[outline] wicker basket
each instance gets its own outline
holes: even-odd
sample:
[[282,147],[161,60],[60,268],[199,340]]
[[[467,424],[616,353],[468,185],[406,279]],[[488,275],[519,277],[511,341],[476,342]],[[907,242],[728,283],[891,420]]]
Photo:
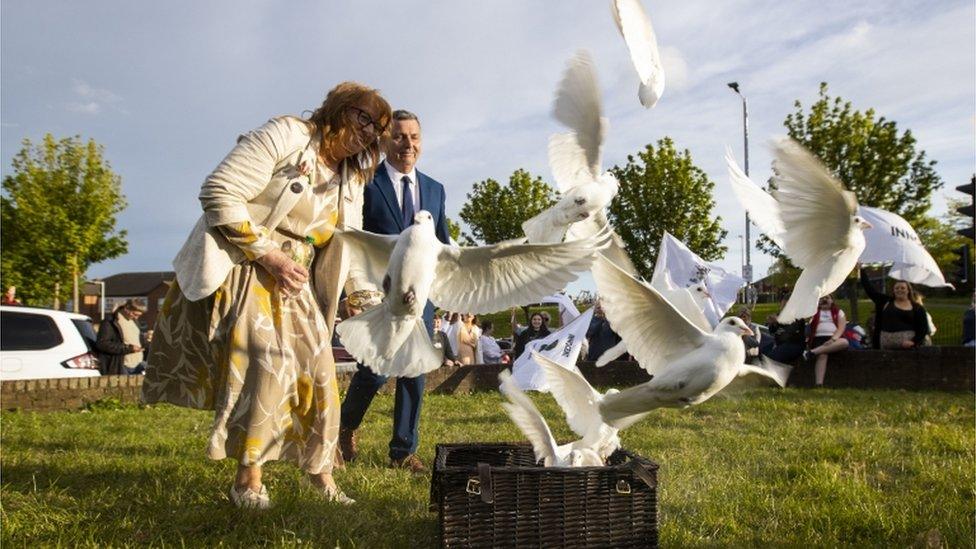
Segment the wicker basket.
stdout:
[[540,466],[536,464],[531,446],[527,444],[483,443],[479,444],[438,444],[431,488],[431,510],[438,510],[442,547],[656,547],[658,542],[656,495],[656,464],[624,450],[619,450],[612,455],[607,466],[573,468]]

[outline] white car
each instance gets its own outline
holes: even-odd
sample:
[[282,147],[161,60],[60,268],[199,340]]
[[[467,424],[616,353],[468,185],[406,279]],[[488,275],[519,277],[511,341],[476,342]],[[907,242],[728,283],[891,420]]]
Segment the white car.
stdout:
[[13,380],[82,377],[99,377],[99,363],[95,350],[96,335],[90,318],[83,315],[48,309],[14,306],[0,306],[0,380]]

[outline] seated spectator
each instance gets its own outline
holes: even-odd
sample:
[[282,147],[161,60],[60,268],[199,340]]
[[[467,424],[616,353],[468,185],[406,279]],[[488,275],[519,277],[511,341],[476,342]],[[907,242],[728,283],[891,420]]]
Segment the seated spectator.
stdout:
[[765,350],[763,354],[776,361],[784,363],[792,363],[801,357],[805,349],[806,332],[806,323],[804,319],[797,319],[793,322],[788,324],[780,324],[775,314],[767,317],[767,326],[773,337],[773,347],[760,346]]
[[502,362],[502,350],[493,336],[493,322],[489,320],[484,320],[481,324],[481,335],[478,342],[475,364],[494,364]]
[[828,355],[845,350],[849,347],[849,341],[843,337],[847,323],[844,312],[837,307],[831,295],[820,297],[817,313],[811,319],[808,342],[808,351],[803,354],[806,359],[815,358],[815,386],[821,387],[824,381]]
[[443,320],[441,316],[435,316],[433,320],[433,333],[431,338],[433,346],[441,351],[443,355],[443,366],[453,366],[457,360],[452,348],[447,339],[447,335],[443,330]]
[[0,304],[8,306],[21,306],[22,304],[16,297],[16,286],[9,286],[6,291],[0,299]]
[[464,314],[462,317],[462,323],[457,333],[457,356],[460,363],[467,365],[475,363],[478,343],[481,333],[481,331],[476,324],[476,316],[472,314]]
[[963,324],[962,343],[964,346],[971,347],[976,346],[976,294],[974,294],[970,308],[963,314]]
[[875,319],[872,343],[875,349],[912,349],[925,345],[930,332],[927,313],[921,302],[921,297],[915,291],[911,284],[905,281],[896,281],[892,288],[893,295],[886,294],[876,289],[869,279],[866,271],[862,269],[860,277],[862,285],[875,306]]
[[595,361],[605,352],[619,343],[622,339],[617,333],[613,331],[605,316],[605,314],[599,301],[597,301],[594,307],[594,313],[586,333],[587,342],[588,344],[586,356],[586,360],[591,361]]
[[145,311],[145,307],[133,300],[129,300],[114,310],[110,318],[105,319],[100,326],[95,346],[101,354],[101,365],[100,370],[103,375],[123,375],[140,374],[144,372],[143,351],[141,344],[141,332],[136,321]]
[[759,364],[759,350],[762,344],[762,333],[758,325],[753,323],[750,310],[747,306],[743,306],[738,309],[736,316],[743,320],[749,328],[753,331],[754,335],[743,335],[742,339],[745,346],[746,354],[746,363],[751,364]]
[[515,342],[513,356],[513,360],[517,360],[525,350],[525,347],[528,342],[548,336],[551,333],[545,323],[542,315],[539,311],[531,313],[529,326],[515,337]]

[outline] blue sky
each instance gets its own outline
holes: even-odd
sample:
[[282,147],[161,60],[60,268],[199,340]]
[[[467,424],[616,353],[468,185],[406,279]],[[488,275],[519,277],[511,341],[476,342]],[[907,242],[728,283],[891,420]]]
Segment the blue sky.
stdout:
[[[593,52],[611,126],[604,152],[605,166],[616,164],[664,136],[671,136],[716,183],[716,209],[729,233],[724,266],[738,271],[743,214],[729,191],[722,158],[727,143],[741,157],[741,102],[724,84],[735,79],[749,99],[751,173],[760,182],[769,175],[768,139],[783,133],[782,122],[797,98],[807,106],[815,99],[819,82],[828,81],[832,92],[911,129],[947,184],[935,199],[934,212],[945,211],[945,197],[973,174],[976,135],[976,12],[972,1],[758,1],[643,2],[655,25],[668,74],[668,87],[656,108],[647,112],[637,103],[637,80],[605,1],[352,1],[338,2],[200,1],[144,2],[5,0],[0,6],[0,142],[4,175],[22,139],[79,134],[103,144],[112,167],[121,175],[129,206],[118,222],[129,234],[129,254],[90,268],[93,278],[125,271],[166,270],[200,211],[196,197],[201,181],[233,145],[236,136],[274,116],[314,108],[335,83],[351,78],[380,88],[394,106],[415,111],[423,122],[426,146],[418,167],[446,185],[448,214],[455,219],[473,183],[489,177],[504,181],[518,167],[551,180],[546,161],[547,136],[561,128],[549,116],[553,93],[567,59],[580,47]],[[753,250],[756,273],[764,274],[771,260]],[[587,278],[573,288],[592,285]]]

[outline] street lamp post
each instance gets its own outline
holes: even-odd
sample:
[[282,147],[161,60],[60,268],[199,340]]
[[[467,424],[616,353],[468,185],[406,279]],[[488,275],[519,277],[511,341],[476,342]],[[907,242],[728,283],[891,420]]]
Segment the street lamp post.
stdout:
[[[747,98],[740,93],[738,82],[731,82],[726,85],[733,90],[742,99],[743,111],[744,158],[744,170],[746,175],[749,176],[749,158],[748,135],[748,117]],[[750,218],[747,210],[745,217],[745,265],[743,269],[743,276],[750,285],[752,282],[751,248],[750,227]]]

